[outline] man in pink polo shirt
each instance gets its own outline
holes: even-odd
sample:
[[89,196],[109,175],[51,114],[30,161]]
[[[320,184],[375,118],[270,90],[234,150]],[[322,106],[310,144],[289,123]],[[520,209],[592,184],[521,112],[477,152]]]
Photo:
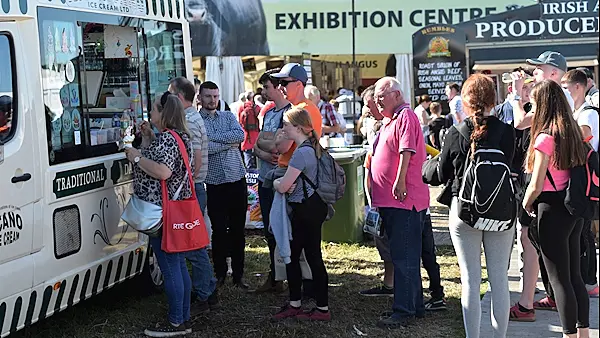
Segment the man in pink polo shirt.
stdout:
[[384,227],[389,239],[391,255],[394,267],[394,298],[392,315],[379,321],[378,326],[385,328],[396,328],[406,326],[413,318],[424,316],[425,310],[423,300],[420,267],[422,240],[422,226],[426,211],[429,206],[429,189],[422,180],[421,169],[426,157],[425,145],[419,119],[404,99],[400,84],[395,78],[385,77],[376,82],[375,97],[379,111],[385,118],[378,138],[374,146],[374,153],[371,164],[372,186],[372,206],[377,207],[382,218]]

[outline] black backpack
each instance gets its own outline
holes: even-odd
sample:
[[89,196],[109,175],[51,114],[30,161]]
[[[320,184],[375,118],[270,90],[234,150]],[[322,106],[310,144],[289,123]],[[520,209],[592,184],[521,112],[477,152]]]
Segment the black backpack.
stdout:
[[[599,178],[599,155],[586,142],[587,156],[587,162],[583,165],[574,167],[570,169],[570,178],[566,190],[566,196],[563,204],[572,216],[584,218],[585,220],[598,219],[598,205],[600,197]],[[546,175],[554,189],[557,190],[555,183],[548,169]]]
[[[511,177],[511,170],[506,156],[499,146],[505,129],[488,129],[488,139],[484,143],[485,147],[478,145],[472,157],[470,147],[467,153],[467,163],[461,180],[458,198],[459,218],[467,224],[476,229],[484,231],[504,231],[509,229],[513,226],[516,216],[517,206],[514,187]],[[457,128],[460,134],[470,143],[471,129],[464,121]],[[505,128],[511,127],[504,124]]]

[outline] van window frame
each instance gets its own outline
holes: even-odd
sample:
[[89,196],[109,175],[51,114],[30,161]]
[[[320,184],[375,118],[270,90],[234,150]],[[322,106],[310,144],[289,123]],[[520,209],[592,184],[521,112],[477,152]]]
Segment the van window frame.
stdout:
[[[147,34],[144,30],[146,22],[165,27],[164,32],[170,31],[168,27],[172,25],[182,32],[184,23],[180,22],[164,21],[158,19],[126,17],[107,14],[77,11],[71,9],[67,9],[39,6],[37,9],[38,17],[36,22],[38,35],[40,39],[40,51],[42,51],[43,40],[40,31],[43,20],[64,21],[62,15],[66,16],[78,26],[83,23],[96,23],[106,25],[137,28],[142,34],[139,41],[144,43],[139,48],[144,50],[148,48]],[[90,114],[88,109],[83,106],[83,101],[88,96],[83,91],[83,81],[87,81],[86,76],[85,64],[89,56],[81,52],[78,57],[80,62],[77,69],[79,78],[79,93],[82,103],[80,111],[83,125],[81,139],[84,140],[81,147],[77,146],[63,149],[62,154],[54,153],[48,143],[48,162],[50,166],[60,165],[77,161],[94,159],[99,157],[118,154],[124,152],[114,143],[108,143],[94,146],[90,146],[89,130],[88,123]],[[148,59],[140,58],[140,67],[143,62],[144,69],[139,71],[138,81],[146,83],[145,88],[139,88],[144,92],[141,98],[143,115],[149,119],[152,106],[152,100],[151,75],[149,69],[150,63]],[[179,76],[186,76],[187,66],[184,60],[182,72]],[[38,55],[41,65],[43,62],[42,55]],[[50,131],[46,125],[47,139]],[[187,48],[182,45],[182,53]],[[177,70],[175,62],[173,71]],[[45,90],[43,82],[41,90]]]
[[11,101],[12,111],[11,126],[10,131],[7,138],[3,139],[0,139],[0,145],[4,145],[11,141],[14,137],[16,133],[19,124],[18,103],[18,83],[17,79],[16,52],[15,48],[14,39],[10,31],[0,31],[0,36],[5,36],[8,42],[10,59],[12,87],[12,103]]

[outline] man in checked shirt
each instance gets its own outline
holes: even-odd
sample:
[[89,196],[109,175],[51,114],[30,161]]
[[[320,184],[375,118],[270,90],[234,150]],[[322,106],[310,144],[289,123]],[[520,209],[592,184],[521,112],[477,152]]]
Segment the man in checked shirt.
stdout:
[[204,121],[208,137],[208,173],[205,181],[207,188],[207,207],[212,226],[212,247],[214,270],[219,286],[224,284],[227,272],[226,257],[230,256],[232,260],[233,280],[234,285],[247,290],[248,286],[243,280],[245,240],[244,234],[247,205],[247,190],[245,176],[246,172],[239,148],[240,143],[244,140],[244,133],[239,123],[231,111],[216,111],[219,103],[219,89],[215,83],[208,81],[201,84],[199,91],[199,97],[202,107],[200,113]]

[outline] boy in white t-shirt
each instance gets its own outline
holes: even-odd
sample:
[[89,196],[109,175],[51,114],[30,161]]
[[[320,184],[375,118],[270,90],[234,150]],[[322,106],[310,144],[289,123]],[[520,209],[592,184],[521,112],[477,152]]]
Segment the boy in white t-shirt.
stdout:
[[599,123],[600,117],[597,111],[590,105],[586,102],[587,80],[586,74],[580,70],[571,70],[564,75],[561,82],[564,89],[568,91],[573,98],[575,107],[574,112],[574,117],[581,129],[584,139],[591,138],[589,142],[596,152],[598,151],[599,141],[600,141],[599,128],[600,130]]

